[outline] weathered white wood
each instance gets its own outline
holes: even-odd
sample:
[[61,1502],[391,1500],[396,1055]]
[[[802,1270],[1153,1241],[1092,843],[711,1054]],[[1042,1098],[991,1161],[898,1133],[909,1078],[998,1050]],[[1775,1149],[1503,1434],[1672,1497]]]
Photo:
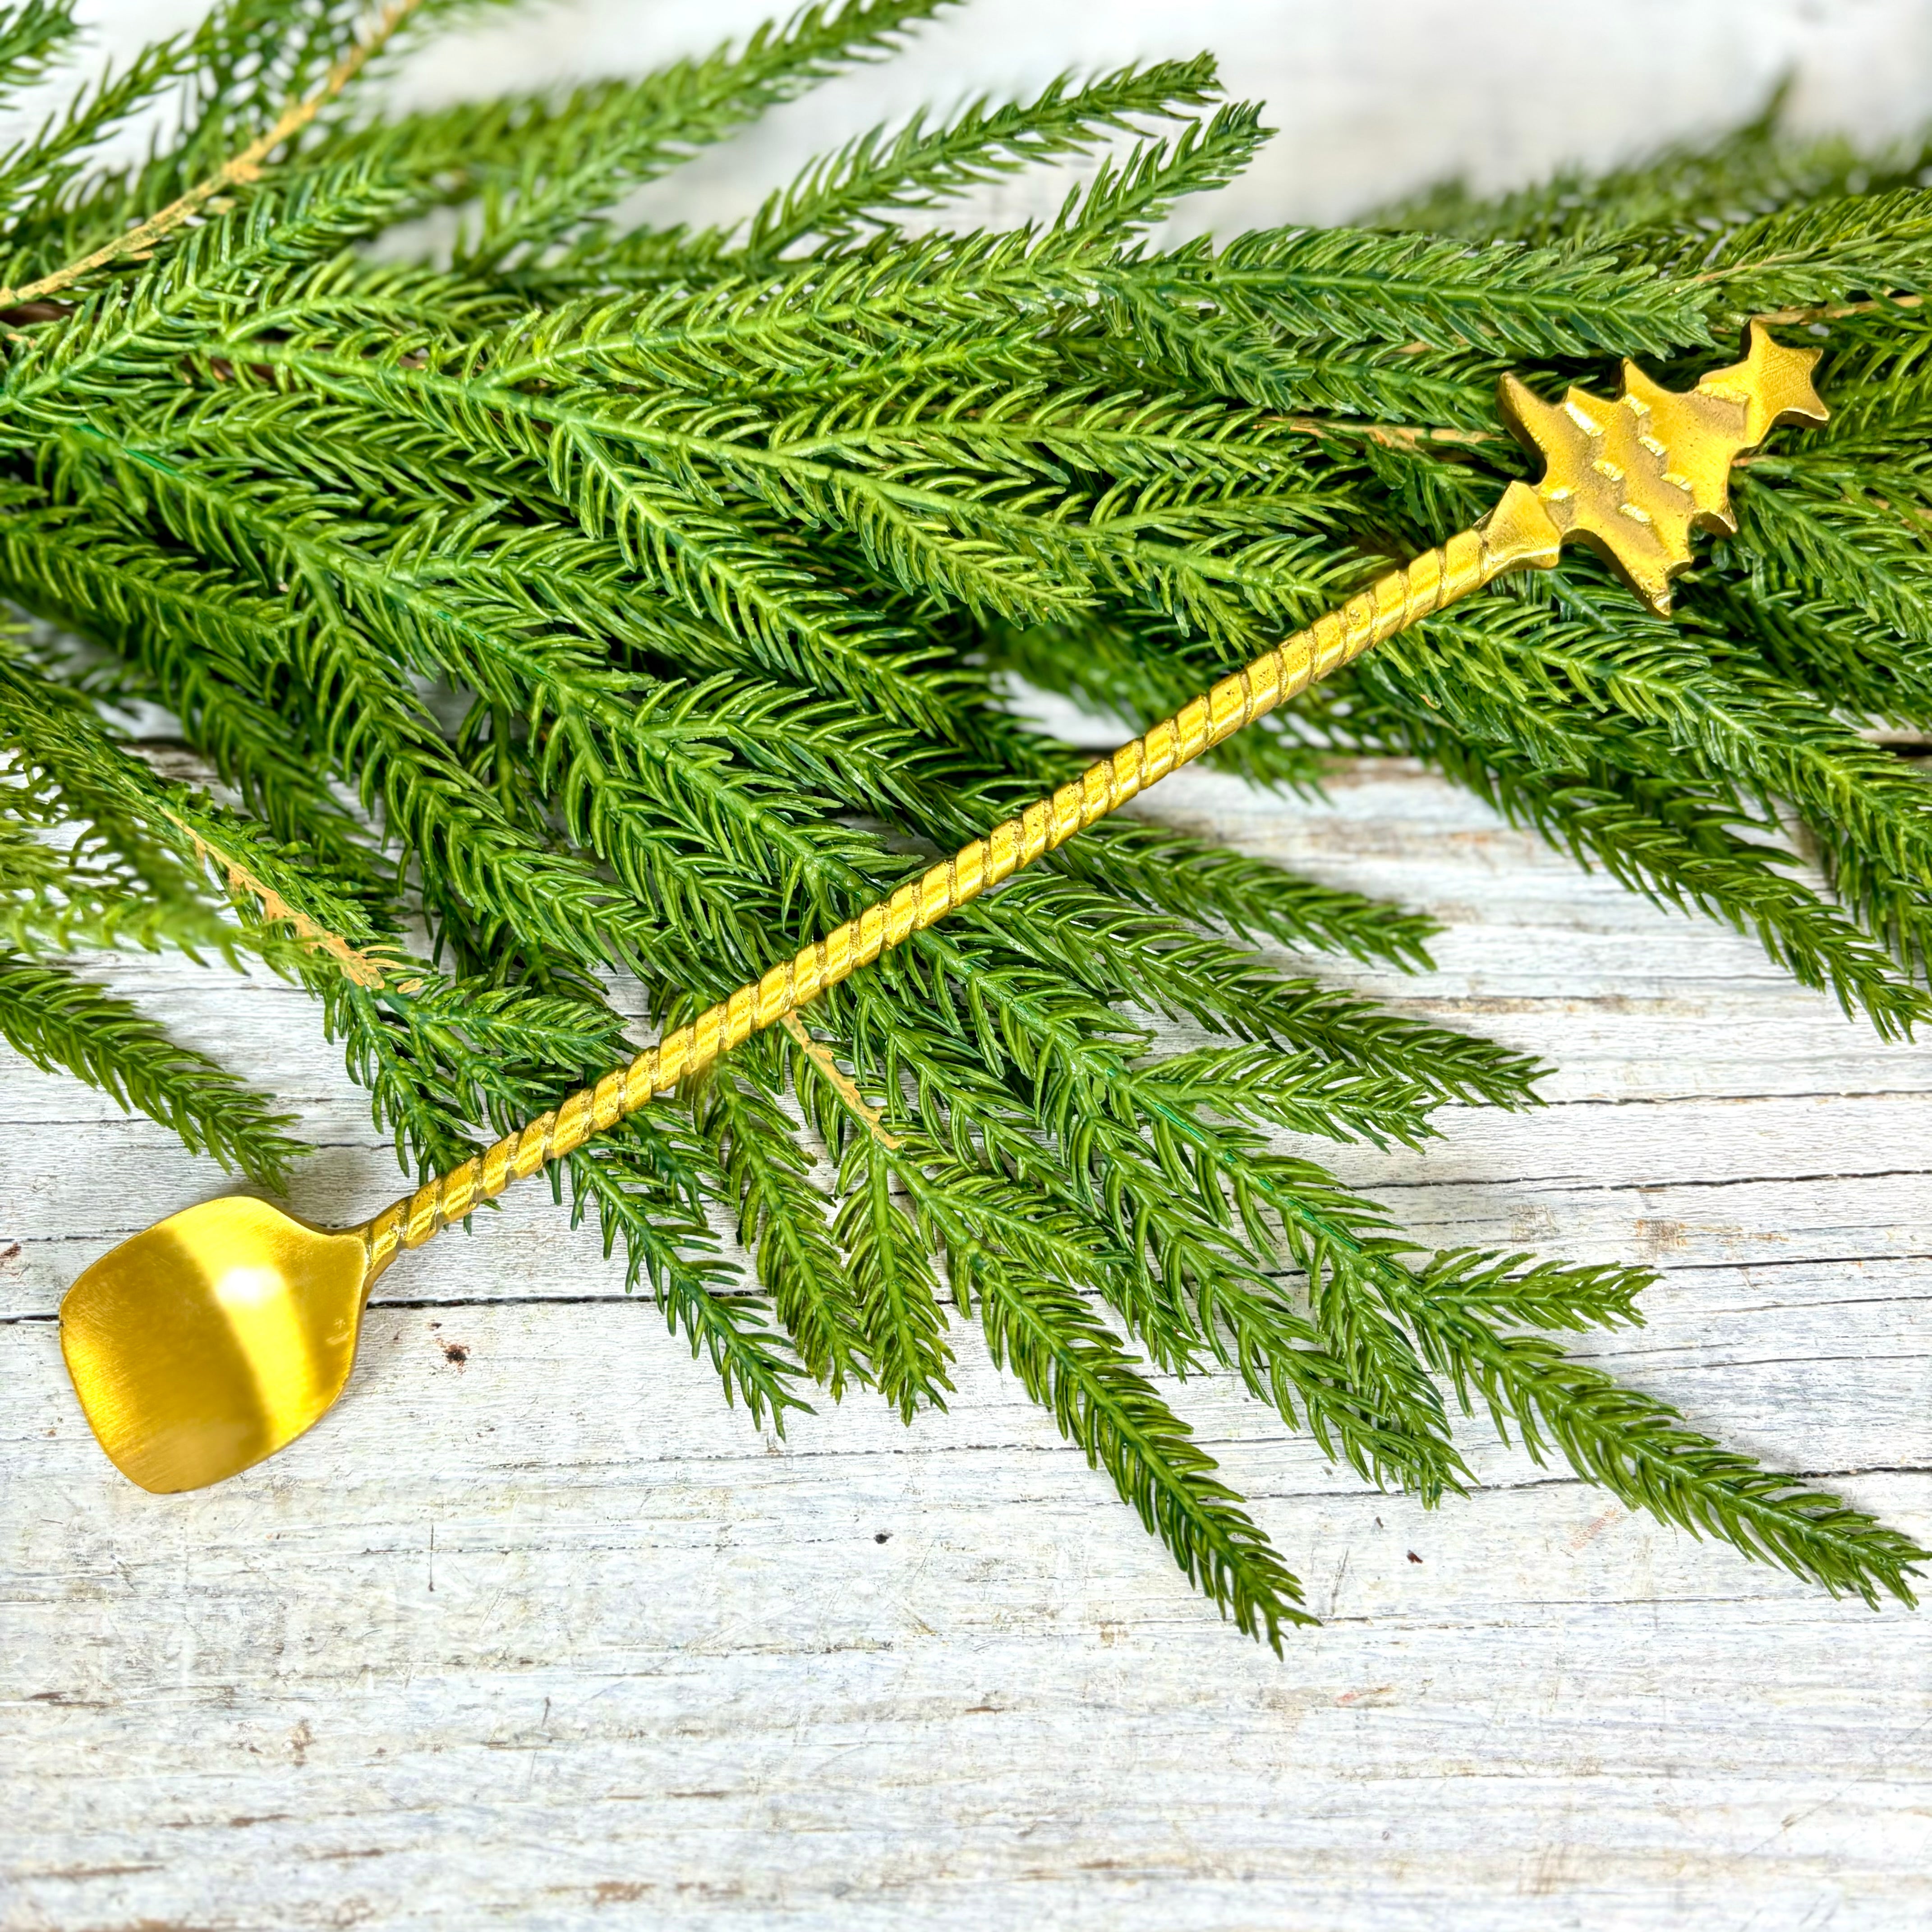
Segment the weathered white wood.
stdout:
[[[723,1407],[712,1378],[531,1187],[472,1240],[447,1238],[389,1276],[349,1396],[292,1452],[216,1492],[162,1502],[122,1484],[93,1449],[61,1372],[52,1312],[66,1280],[115,1238],[227,1184],[156,1128],[0,1056],[0,1928],[337,1927],[1196,1928],[1892,1929],[1932,1920],[1932,1628],[1894,1607],[1874,1616],[1623,1511],[1598,1492],[1466,1431],[1479,1490],[1435,1513],[1366,1491],[1216,1378],[1178,1396],[1302,1576],[1324,1624],[1273,1659],[1220,1625],[1096,1476],[962,1333],[956,1400],[908,1431],[863,1399],[795,1424],[782,1444]],[[1751,944],[1592,880],[1412,769],[1363,766],[1316,810],[1191,776],[1162,789],[1157,809],[1320,876],[1432,910],[1448,925],[1423,979],[1322,959],[1312,970],[1551,1060],[1538,1113],[1458,1112],[1425,1154],[1330,1154],[1420,1239],[1647,1262],[1664,1270],[1642,1330],[1587,1338],[1583,1351],[1725,1435],[1932,1537],[1932,1052],[1882,1043],[1772,969]],[[1883,135],[1921,116],[1932,38],[1910,1],[1710,0],[1700,9],[1402,0],[1293,9],[1148,0],[976,0],[904,62],[832,86],[680,179],[678,216],[729,219],[803,157],[915,102],[1035,86],[1063,68],[1216,46],[1283,134],[1217,214],[1222,225],[1334,217],[1460,167],[1498,182],[1736,118],[1794,67],[1810,118]],[[299,1211],[349,1220],[396,1190],[397,1171],[298,993],[140,959],[112,974],[194,1040],[278,1085],[322,1150],[297,1180]],[[766,0],[604,1],[436,50],[410,82],[420,98],[638,64],[743,28]],[[111,46],[193,17],[196,0],[103,0]],[[1051,209],[1059,187],[994,188],[982,212]]]
[[[222,1184],[214,1168],[68,1086],[11,1066],[7,1076],[0,1400],[0,1765],[8,1810],[0,1924],[14,1927],[639,1924],[1456,1928],[1902,1926],[1932,1913],[1932,1636],[1918,1616],[1844,1604],[1652,1522],[1468,1429],[1479,1492],[1433,1513],[1367,1491],[1215,1377],[1178,1396],[1299,1571],[1324,1623],[1273,1660],[1216,1622],[1106,1488],[962,1331],[957,1400],[909,1431],[862,1399],[795,1424],[782,1445],[723,1407],[710,1376],[531,1187],[476,1239],[440,1241],[387,1279],[350,1396],[292,1452],[216,1492],[159,1502],[122,1484],[93,1449],[61,1374],[50,1311],[67,1277],[115,1236]],[[1838,1485],[1906,1528],[1932,1534],[1928,1274],[1932,1250],[1932,1054],[1878,1042],[1769,968],[1750,943],[1594,881],[1413,768],[1362,766],[1319,808],[1261,801],[1216,778],[1176,780],[1158,806],[1329,878],[1397,895],[1446,919],[1438,973],[1416,980],[1319,959],[1310,969],[1553,1060],[1547,1107],[1521,1116],[1460,1110],[1425,1154],[1330,1154],[1422,1239],[1647,1261],[1664,1270],[1643,1330],[1588,1338],[1582,1350],[1732,1439]],[[291,993],[138,959],[113,974],[251,1070],[290,1066],[287,1091],[328,1144],[296,1195],[317,1215],[365,1211],[395,1184],[362,1106]]]

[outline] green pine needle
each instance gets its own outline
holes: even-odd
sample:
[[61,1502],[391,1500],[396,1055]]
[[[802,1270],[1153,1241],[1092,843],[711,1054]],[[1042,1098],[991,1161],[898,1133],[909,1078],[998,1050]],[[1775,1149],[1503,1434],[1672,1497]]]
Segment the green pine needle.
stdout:
[[57,965],[37,963],[15,955],[0,955],[0,1033],[17,1053],[45,1072],[65,1071],[172,1131],[191,1153],[205,1153],[269,1190],[286,1186],[291,1163],[312,1150],[280,1130],[296,1118],[205,1055],[170,1039],[163,1028],[126,1003]]

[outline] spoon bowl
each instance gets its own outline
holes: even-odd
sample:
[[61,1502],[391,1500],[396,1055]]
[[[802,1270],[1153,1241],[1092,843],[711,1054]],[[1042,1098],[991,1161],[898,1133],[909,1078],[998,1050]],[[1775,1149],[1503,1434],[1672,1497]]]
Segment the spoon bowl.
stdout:
[[363,1232],[317,1229],[258,1199],[235,1196],[193,1206],[119,1244],[80,1274],[62,1301],[60,1321],[63,1355],[92,1428],[110,1459],[134,1483],[154,1493],[176,1492],[218,1482],[268,1456],[309,1428],[338,1399],[353,1365],[368,1288],[374,1273]]

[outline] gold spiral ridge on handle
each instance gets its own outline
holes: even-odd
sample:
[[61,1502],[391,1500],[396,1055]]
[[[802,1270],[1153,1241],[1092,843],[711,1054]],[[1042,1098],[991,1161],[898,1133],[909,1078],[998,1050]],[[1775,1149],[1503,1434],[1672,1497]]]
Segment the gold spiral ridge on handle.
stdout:
[[1066,784],[718,1003],[594,1084],[571,1093],[557,1107],[383,1210],[363,1228],[371,1282],[400,1250],[414,1250],[520,1180],[568,1154],[867,964],[1035,861],[1291,698],[1394,634],[1513,568],[1553,566],[1559,537],[1532,492],[1518,483],[1480,524],[1389,573]]

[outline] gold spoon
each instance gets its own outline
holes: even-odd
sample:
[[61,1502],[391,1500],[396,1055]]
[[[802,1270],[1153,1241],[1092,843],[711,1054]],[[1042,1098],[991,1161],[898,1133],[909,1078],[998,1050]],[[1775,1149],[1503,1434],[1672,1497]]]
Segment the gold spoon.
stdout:
[[1667,392],[1627,361],[1622,395],[1607,403],[1573,388],[1560,405],[1544,403],[1511,376],[1500,385],[1503,412],[1546,465],[1538,486],[1514,483],[1478,524],[1388,574],[1059,790],[860,914],[536,1120],[350,1231],[319,1229],[251,1197],[229,1197],[194,1207],[121,1244],[78,1277],[60,1309],[63,1354],[91,1426],[116,1466],[145,1490],[170,1492],[211,1484],[262,1460],[313,1425],[335,1401],[350,1373],[369,1290],[392,1260],[650,1100],[1047,852],[1300,691],[1400,630],[1514,569],[1553,567],[1564,538],[1580,538],[1604,553],[1660,615],[1669,611],[1669,580],[1690,564],[1692,526],[1735,531],[1726,496],[1730,463],[1780,421],[1827,419],[1810,377],[1820,351],[1781,348],[1754,321],[1744,362],[1706,375],[1690,393]]

